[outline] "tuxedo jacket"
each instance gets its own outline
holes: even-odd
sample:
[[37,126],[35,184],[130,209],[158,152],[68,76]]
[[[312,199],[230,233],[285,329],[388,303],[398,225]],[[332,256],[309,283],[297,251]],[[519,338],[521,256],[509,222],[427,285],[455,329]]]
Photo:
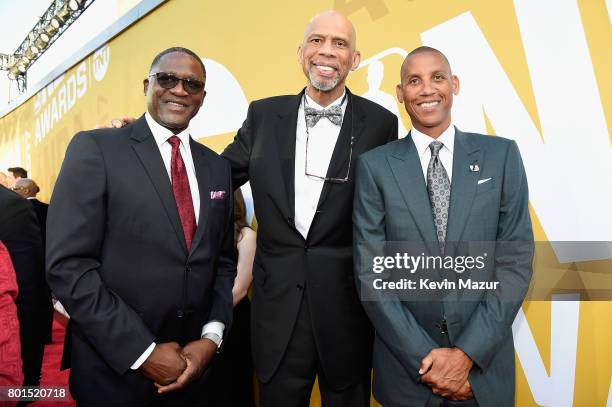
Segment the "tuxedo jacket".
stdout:
[[[347,90],[348,102],[341,128],[327,173],[328,177],[343,178],[350,164],[349,180],[345,183],[324,183],[315,216],[305,239],[295,227],[295,204],[294,181],[296,130],[298,110],[304,94],[268,98],[251,103],[246,120],[233,141],[222,154],[231,163],[234,189],[250,180],[258,226],[257,246],[253,269],[252,314],[252,344],[255,369],[259,379],[265,382],[272,377],[282,358],[291,335],[301,302],[304,286],[307,291],[315,340],[322,367],[330,384],[340,389],[361,381],[371,366],[372,329],[357,297],[352,270],[352,247],[351,214],[355,177],[353,160],[364,152],[397,138],[397,117],[382,107],[361,97],[353,95]],[[349,162],[351,136],[354,142],[351,162]]]
[[[231,175],[228,163],[212,151],[191,139],[190,143],[200,195],[199,220],[191,248],[188,252],[169,176],[154,138],[143,116],[130,125],[120,129],[101,129],[78,133],[70,142],[51,200],[47,222],[47,279],[53,291],[71,316],[72,337],[70,387],[76,400],[87,405],[144,405],[157,396],[153,383],[130,367],[153,341],[159,343],[175,341],[182,345],[200,338],[203,325],[212,320],[221,321],[229,330],[232,312],[232,287],[235,274],[235,261]],[[211,199],[213,191],[225,191],[222,199]]]
[[[404,298],[394,300],[363,301],[364,306],[376,330],[374,353],[374,395],[381,403],[397,406],[438,406],[442,400],[417,380],[421,360],[434,348],[457,346],[475,361],[468,378],[480,407],[514,406],[514,352],[511,325],[526,293],[532,273],[533,237],[528,205],[528,186],[523,166],[516,142],[504,138],[467,133],[456,130],[454,145],[451,190],[446,239],[447,245],[444,255],[457,255],[449,242],[492,242],[495,279],[500,282],[501,291],[482,291],[469,297],[469,302],[457,296],[449,301],[408,301]],[[364,291],[371,282],[372,264],[367,265],[365,251],[369,242],[430,242],[439,251],[430,203],[420,160],[413,139],[409,136],[366,153],[358,159],[354,208],[355,271]],[[503,250],[494,250],[502,242],[508,242]]]

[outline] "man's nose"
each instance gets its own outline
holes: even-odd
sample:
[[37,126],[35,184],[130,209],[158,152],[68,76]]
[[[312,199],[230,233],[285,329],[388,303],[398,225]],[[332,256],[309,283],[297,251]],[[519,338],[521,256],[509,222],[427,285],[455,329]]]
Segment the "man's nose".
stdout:
[[172,88],[170,90],[172,93],[177,95],[184,96],[188,95],[184,87],[184,82],[181,80],[179,80],[177,84]]
[[333,47],[332,41],[324,41],[324,42],[318,50],[319,53],[325,55],[333,55],[334,48]]

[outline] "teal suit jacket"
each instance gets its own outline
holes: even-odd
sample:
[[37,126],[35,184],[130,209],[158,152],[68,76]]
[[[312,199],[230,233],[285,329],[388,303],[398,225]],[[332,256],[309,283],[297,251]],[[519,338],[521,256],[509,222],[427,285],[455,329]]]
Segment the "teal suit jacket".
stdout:
[[[495,251],[493,260],[495,277],[502,287],[511,287],[512,293],[503,297],[500,291],[483,291],[470,301],[406,301],[407,297],[374,301],[362,300],[363,305],[376,330],[374,353],[374,395],[383,405],[404,406],[438,406],[442,400],[417,380],[421,359],[435,348],[457,346],[475,361],[469,379],[476,400],[481,407],[492,406],[514,406],[514,351],[511,326],[529,286],[532,271],[533,237],[528,205],[528,188],[524,168],[516,143],[504,138],[462,132],[456,129],[454,147],[450,205],[446,242],[516,242],[511,252]],[[353,218],[354,230],[355,270],[358,288],[371,282],[372,265],[361,261],[367,242],[422,242],[437,247],[437,240],[426,185],[417,151],[410,135],[405,138],[392,142],[363,154],[357,160]]]

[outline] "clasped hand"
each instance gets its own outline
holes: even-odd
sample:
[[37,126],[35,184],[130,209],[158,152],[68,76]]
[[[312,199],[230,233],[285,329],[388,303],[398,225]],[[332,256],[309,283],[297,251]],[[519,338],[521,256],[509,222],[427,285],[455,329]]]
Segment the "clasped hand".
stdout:
[[432,350],[421,362],[419,373],[421,382],[427,385],[431,388],[433,393],[452,400],[468,400],[473,398],[472,392],[468,377],[469,372],[473,365],[473,361],[459,348],[438,348]]
[[140,369],[144,376],[153,381],[158,390],[158,393],[164,393],[178,390],[185,387],[194,380],[200,377],[216,353],[216,347],[215,343],[207,339],[202,339],[188,343],[185,347],[181,348],[179,344],[175,342],[156,344],[153,351],[146,361],[141,365]]

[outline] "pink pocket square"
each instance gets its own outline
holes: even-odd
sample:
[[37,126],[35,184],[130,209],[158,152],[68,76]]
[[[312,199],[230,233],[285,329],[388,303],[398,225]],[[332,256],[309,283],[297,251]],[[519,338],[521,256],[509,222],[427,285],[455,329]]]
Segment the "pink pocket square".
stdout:
[[210,191],[210,199],[213,200],[220,200],[225,199],[226,193],[226,191]]

